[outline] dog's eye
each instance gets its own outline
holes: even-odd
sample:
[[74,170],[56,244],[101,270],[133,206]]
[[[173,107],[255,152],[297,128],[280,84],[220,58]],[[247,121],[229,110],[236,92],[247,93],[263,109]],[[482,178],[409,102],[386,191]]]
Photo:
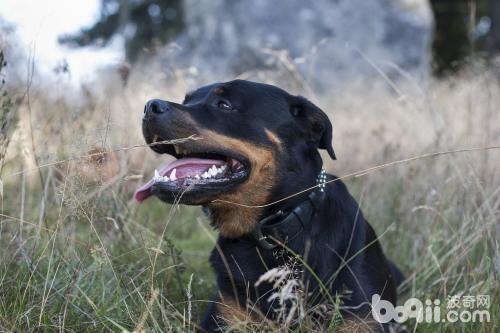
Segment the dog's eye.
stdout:
[[217,107],[223,110],[233,110],[232,106],[228,103],[230,102],[224,101],[220,101],[218,102],[217,103]]
[[292,106],[290,110],[290,113],[295,117],[299,117],[303,115],[303,111],[301,107],[299,106]]

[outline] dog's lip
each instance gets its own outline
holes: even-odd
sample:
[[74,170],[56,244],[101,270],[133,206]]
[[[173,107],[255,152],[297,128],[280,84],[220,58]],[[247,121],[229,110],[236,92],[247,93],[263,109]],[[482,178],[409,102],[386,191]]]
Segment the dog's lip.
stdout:
[[[153,143],[167,141],[155,134],[151,148],[158,153],[170,155],[177,159],[161,167],[159,171],[155,169],[155,174],[150,180],[135,191],[134,196],[137,202],[142,202],[153,195],[153,188],[161,185],[162,190],[168,190],[172,192],[180,191],[188,185],[192,188],[207,186],[230,184],[234,182],[239,182],[247,178],[250,173],[250,164],[246,158],[234,153],[219,149],[204,148],[199,144],[161,144],[155,145]],[[210,173],[210,177],[204,177],[206,173]],[[227,176],[221,178],[215,176]],[[172,171],[174,174],[172,178]]]

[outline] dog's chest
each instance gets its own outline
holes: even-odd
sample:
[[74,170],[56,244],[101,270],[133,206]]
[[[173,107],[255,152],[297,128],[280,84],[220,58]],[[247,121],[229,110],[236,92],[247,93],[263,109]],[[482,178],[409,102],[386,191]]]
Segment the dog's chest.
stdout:
[[260,277],[270,269],[280,266],[281,260],[271,251],[264,250],[259,248],[249,241],[241,240],[219,239],[218,243],[218,247],[214,248],[210,257],[210,262],[218,279],[219,285],[227,283],[228,285],[234,282],[238,288],[248,288],[253,289]]

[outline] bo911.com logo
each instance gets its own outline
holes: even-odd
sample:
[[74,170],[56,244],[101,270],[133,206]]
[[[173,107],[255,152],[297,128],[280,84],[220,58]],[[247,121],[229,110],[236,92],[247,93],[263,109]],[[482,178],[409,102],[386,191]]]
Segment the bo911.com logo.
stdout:
[[491,322],[490,314],[488,310],[490,303],[489,295],[467,296],[456,296],[448,297],[446,309],[441,309],[441,301],[437,299],[433,301],[428,299],[423,302],[416,298],[410,298],[401,306],[394,306],[388,301],[381,299],[379,294],[372,295],[372,315],[374,319],[381,323],[387,323],[393,320],[397,322],[402,323],[409,319],[414,319],[418,322],[434,323],[441,322],[461,322],[465,323],[470,322]]

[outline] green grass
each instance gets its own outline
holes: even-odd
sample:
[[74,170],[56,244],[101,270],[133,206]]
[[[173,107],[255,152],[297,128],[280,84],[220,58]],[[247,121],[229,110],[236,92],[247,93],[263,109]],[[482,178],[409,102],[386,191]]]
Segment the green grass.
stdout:
[[[198,320],[214,288],[213,275],[207,261],[215,234],[207,231],[207,224],[198,208],[186,207],[175,208],[150,199],[141,207],[129,202],[123,183],[116,183],[107,191],[85,202],[73,201],[63,180],[45,179],[55,183],[59,196],[45,197],[45,218],[38,222],[41,191],[34,189],[26,190],[25,216],[21,222],[18,202],[22,193],[13,181],[6,184],[0,232],[0,328],[5,331],[23,331],[50,332],[60,330],[83,332],[132,331],[138,326],[150,331],[190,331]],[[347,182],[368,218],[382,236],[381,241],[388,255],[400,265],[407,275],[418,274],[401,289],[403,299],[410,296],[445,300],[447,295],[458,293],[471,294],[490,294],[493,301],[498,295],[493,258],[496,244],[494,233],[498,215],[488,215],[498,208],[498,193],[485,192],[472,203],[465,202],[459,189],[465,185],[454,181],[422,184],[408,180],[403,166]],[[493,332],[495,319],[499,316],[498,302],[493,302],[490,324],[441,324],[417,325],[417,331],[474,332]],[[437,188],[444,198],[438,207],[427,197],[431,188]],[[460,204],[476,206],[472,216],[464,215],[464,210],[456,211]],[[416,162],[422,173],[440,160]],[[192,275],[191,298],[187,298],[187,289]],[[408,202],[422,210],[413,210],[406,206]],[[404,191],[417,186],[421,191]],[[188,303],[192,308],[192,316],[188,316]],[[79,191],[78,198],[85,196]]]
[[[0,329],[8,331],[54,331],[56,327],[82,332],[133,330],[147,310],[146,327],[178,328],[183,331],[188,329],[190,324],[185,312],[187,299],[186,289],[192,274],[192,304],[194,317],[199,314],[205,303],[194,301],[208,299],[213,288],[213,279],[207,260],[211,245],[209,239],[193,220],[198,211],[194,209],[181,209],[166,227],[165,215],[172,208],[152,202],[133,213],[135,223],[128,218],[123,222],[115,215],[99,206],[81,214],[75,209],[75,214],[62,217],[47,215],[42,224],[43,230],[32,224],[22,223],[14,218],[2,217],[0,268]],[[14,216],[19,214],[5,210],[3,215]],[[117,220],[117,228],[110,219],[111,215]],[[156,289],[158,293],[155,299],[150,299]],[[92,227],[87,215],[93,216]],[[176,243],[173,239],[183,240]],[[161,237],[165,227],[165,236]]]

